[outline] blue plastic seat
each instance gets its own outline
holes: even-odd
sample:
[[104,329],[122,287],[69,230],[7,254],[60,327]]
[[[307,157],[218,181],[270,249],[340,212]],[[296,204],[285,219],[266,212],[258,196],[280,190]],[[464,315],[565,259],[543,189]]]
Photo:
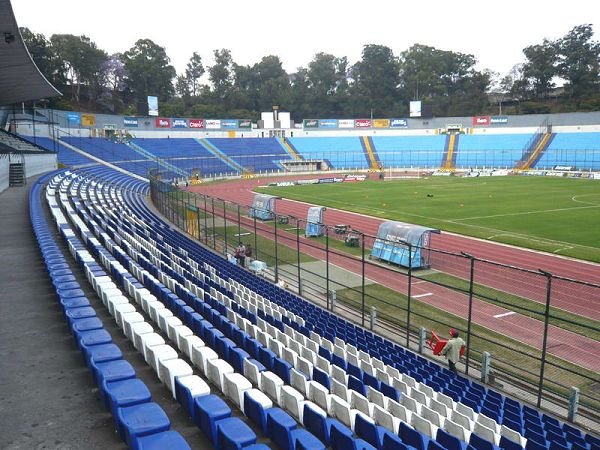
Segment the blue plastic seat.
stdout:
[[194,409],[195,423],[213,443],[213,445],[216,445],[217,434],[216,429],[216,422],[231,416],[231,410],[227,404],[218,396],[211,394],[204,396],[196,397],[194,400]]
[[472,433],[469,440],[469,444],[476,450],[495,450],[496,447],[493,444],[493,443],[481,437],[474,433]]
[[439,428],[436,435],[436,441],[443,447],[447,450],[466,450],[467,444],[461,441],[456,437],[448,433],[441,428]]
[[521,445],[509,439],[504,436],[501,436],[499,444],[499,447],[504,450],[522,450],[523,448]]
[[375,424],[372,420],[368,420],[363,414],[357,414],[355,419],[354,430],[357,436],[363,439],[372,445],[377,448],[382,448],[384,440],[385,434],[392,434],[385,427]]
[[245,415],[265,432],[267,431],[266,424],[266,412],[262,405],[249,395],[249,391],[244,391],[244,408],[243,410]]
[[324,444],[312,434],[305,429],[297,429],[293,431],[294,446],[295,450],[325,450],[326,448]]
[[216,422],[217,436],[217,443],[215,444],[215,448],[223,450],[237,450],[255,443],[256,441],[256,435],[249,426],[239,418],[235,417],[229,417]]
[[135,440],[133,450],[191,450],[191,448],[181,434],[173,430],[165,431],[146,436],[140,437]]
[[335,420],[322,415],[305,403],[303,411],[303,424],[306,429],[314,435],[327,446],[330,444],[330,433],[331,423]]
[[[389,433],[384,435],[383,440],[383,444],[380,450],[409,450],[409,447],[406,446],[398,436]],[[434,441],[430,441],[430,443],[432,442]]]
[[135,370],[128,361],[121,359],[102,363],[98,363],[92,362],[91,364],[92,376],[95,383],[100,387],[104,381],[109,382],[135,378],[136,374]]
[[329,390],[330,388],[330,379],[329,374],[315,366],[314,368],[313,366],[313,375],[312,379],[317,382],[319,383]]
[[354,376],[350,375],[348,378],[348,389],[350,389],[354,390],[364,396],[366,396],[366,389],[363,382]]
[[293,450],[294,446],[294,441],[291,433],[297,428],[297,424],[294,419],[280,408],[270,408],[266,413],[267,432],[269,436],[281,450]]
[[367,442],[361,439],[356,439],[354,438],[351,430],[344,425],[337,421],[331,423],[331,429],[330,433],[331,437],[331,446],[332,450],[375,450],[377,449]]
[[281,358],[275,357],[273,360],[273,372],[283,380],[285,384],[290,384],[290,378],[291,370],[293,366],[288,362]]
[[[405,444],[414,448],[417,450],[426,450],[429,440],[426,436],[411,427],[404,422],[400,422],[399,435],[401,439]],[[440,429],[437,434],[439,435],[439,431],[444,431]]]
[[117,408],[131,406],[151,401],[151,394],[146,385],[139,378],[130,378],[130,379],[108,382],[104,381],[100,388],[103,392],[105,400],[105,404],[115,417]]
[[123,355],[119,347],[112,343],[109,344],[97,345],[83,348],[84,356],[88,365],[91,366],[91,363],[100,363],[107,362],[115,360],[122,359]]
[[[86,351],[83,349],[95,346],[108,344],[112,343],[112,338],[110,334],[103,328],[86,331],[76,332],[76,336],[79,346],[82,351]],[[81,319],[84,320],[93,320],[91,319]]]
[[549,448],[548,447],[545,443],[541,443],[533,439],[528,439],[525,448],[527,450],[546,450]]
[[116,421],[117,423],[117,430],[122,438],[130,447],[134,448],[139,438],[164,431],[168,431],[170,427],[170,421],[162,408],[157,404],[153,402],[148,402],[140,404],[117,409]]

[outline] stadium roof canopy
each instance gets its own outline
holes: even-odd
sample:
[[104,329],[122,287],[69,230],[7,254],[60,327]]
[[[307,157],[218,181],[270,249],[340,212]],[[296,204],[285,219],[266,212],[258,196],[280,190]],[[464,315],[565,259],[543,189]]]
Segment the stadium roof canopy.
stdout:
[[21,37],[10,0],[0,0],[0,74],[0,105],[6,105],[21,102],[47,98],[62,95],[46,79],[41,73],[33,61]]

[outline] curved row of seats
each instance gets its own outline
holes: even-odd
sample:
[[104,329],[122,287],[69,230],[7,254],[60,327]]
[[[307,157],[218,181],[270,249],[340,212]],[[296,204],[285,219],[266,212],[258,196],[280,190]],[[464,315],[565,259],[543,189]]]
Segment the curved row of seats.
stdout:
[[[404,393],[408,393],[412,394],[409,396],[403,396],[402,399],[407,399],[415,397],[419,398],[423,398],[416,393],[418,392],[422,394],[421,390],[424,388],[422,386],[421,389],[414,389],[413,385],[410,392],[405,389],[406,390],[403,390]],[[403,400],[403,402],[407,403],[412,406],[413,406],[413,409],[420,409],[418,406],[414,405],[414,403],[409,400]],[[431,406],[426,403],[428,403],[427,399],[422,399],[426,402],[423,404],[422,402],[422,405],[426,407]],[[461,417],[459,416],[453,412],[452,414],[453,414],[452,418],[456,419]],[[303,324],[297,324],[300,322],[293,322],[299,326],[297,327],[301,327],[305,328]],[[348,354],[350,355],[350,359],[352,359],[352,351]],[[350,368],[355,367],[357,366],[355,366],[350,363]],[[466,440],[465,438],[465,434],[460,435]],[[363,371],[363,379],[366,375]],[[364,385],[362,389],[363,395],[364,393]],[[469,422],[464,422],[464,418],[462,423],[466,423],[469,424]],[[471,415],[471,419],[472,418],[476,417],[473,415]],[[369,393],[371,393],[372,389],[369,389]],[[463,412],[467,412],[469,410],[463,410]],[[448,421],[449,425],[453,421]],[[432,429],[429,425],[429,430],[431,431]],[[419,418],[418,414],[414,416]],[[372,372],[368,375],[372,376]],[[436,417],[433,415],[429,416],[432,417]],[[520,442],[525,442],[522,440],[520,440]],[[376,394],[372,394],[373,397]],[[468,418],[467,416],[467,420],[471,420]],[[417,412],[421,412],[419,411],[414,411]],[[360,374],[360,372],[357,373]],[[307,330],[302,330],[305,331]],[[367,367],[369,366],[364,366]],[[356,378],[358,377],[353,377]],[[438,399],[433,399],[436,400]],[[414,419],[417,420],[419,419]],[[432,433],[427,433],[430,434]]]
[[[122,358],[122,351],[113,343],[110,335],[104,328],[77,281],[62,251],[56,243],[46,220],[40,197],[42,186],[51,177],[47,175],[39,179],[30,191],[30,219],[46,266],[70,329],[100,391],[106,406],[112,413],[120,436],[134,449],[153,450],[166,447],[184,450],[190,448],[180,434],[170,429],[170,421],[160,406],[151,401],[151,396],[145,384],[137,378],[134,368]],[[55,202],[50,202],[51,211],[61,234],[67,241],[72,252],[78,263],[89,268],[92,261],[91,255],[82,247],[80,242],[74,235]],[[99,269],[94,271],[94,278],[100,280],[106,279],[106,273]]]

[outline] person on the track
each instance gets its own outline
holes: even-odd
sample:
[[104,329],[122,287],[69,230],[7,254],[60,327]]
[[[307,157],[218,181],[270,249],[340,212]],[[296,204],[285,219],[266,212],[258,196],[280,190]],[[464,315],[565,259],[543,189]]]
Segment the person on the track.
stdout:
[[446,357],[448,361],[449,369],[453,372],[457,373],[456,364],[459,360],[462,347],[466,345],[463,339],[459,337],[459,332],[454,329],[450,329],[449,332],[451,338],[446,344],[440,353],[442,355]]

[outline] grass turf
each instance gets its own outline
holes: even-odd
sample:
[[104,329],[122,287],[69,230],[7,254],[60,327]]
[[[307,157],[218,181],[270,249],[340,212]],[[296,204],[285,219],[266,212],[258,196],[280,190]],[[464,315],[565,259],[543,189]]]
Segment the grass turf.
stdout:
[[396,220],[438,228],[442,230],[593,261],[600,262],[600,235],[597,231],[597,225],[600,221],[600,182],[596,180],[543,177],[510,176],[475,178],[441,177],[395,180],[386,182],[368,181],[361,183],[348,183],[278,187],[260,187],[257,191],[302,201],[356,212],[392,220]]

